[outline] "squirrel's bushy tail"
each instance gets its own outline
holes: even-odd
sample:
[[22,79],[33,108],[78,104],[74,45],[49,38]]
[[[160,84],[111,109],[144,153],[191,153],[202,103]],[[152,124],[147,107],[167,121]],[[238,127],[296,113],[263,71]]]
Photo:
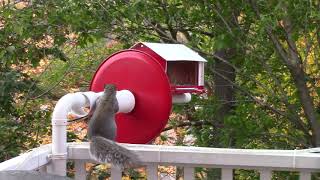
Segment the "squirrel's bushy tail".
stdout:
[[111,163],[116,166],[124,168],[132,167],[137,165],[139,161],[138,156],[124,147],[120,145],[115,142],[100,136],[95,136],[91,138],[90,143],[90,155],[97,161],[103,163]]

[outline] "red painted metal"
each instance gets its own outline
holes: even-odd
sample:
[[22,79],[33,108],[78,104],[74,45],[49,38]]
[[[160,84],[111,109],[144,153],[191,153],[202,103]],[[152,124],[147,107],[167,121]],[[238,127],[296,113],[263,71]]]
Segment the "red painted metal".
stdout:
[[136,102],[134,110],[128,114],[118,113],[116,117],[117,127],[118,125],[116,142],[141,144],[150,142],[152,140],[162,131],[168,121],[172,105],[172,99],[170,91],[170,85],[167,77],[159,62],[149,55],[141,51],[132,49],[130,50],[121,51],[109,57],[100,65],[93,78],[91,83],[90,90],[95,92],[99,92],[103,91],[104,85],[111,83],[116,85],[118,90],[128,89],[134,94]]
[[151,49],[142,43],[139,43],[135,45],[130,49],[134,49],[142,51],[153,57],[157,62],[159,62],[164,70],[165,72],[166,70],[167,63],[166,60],[156,53]]
[[192,93],[201,94],[206,92],[204,86],[191,86],[193,85],[187,86],[181,85],[177,86],[175,85],[171,85],[171,90],[172,94],[177,94],[188,93]]

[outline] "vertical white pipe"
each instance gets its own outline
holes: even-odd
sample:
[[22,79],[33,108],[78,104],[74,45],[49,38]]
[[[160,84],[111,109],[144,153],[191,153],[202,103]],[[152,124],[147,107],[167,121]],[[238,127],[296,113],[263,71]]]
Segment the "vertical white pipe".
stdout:
[[66,170],[67,150],[67,138],[66,133],[67,133],[66,129],[67,123],[67,115],[72,109],[76,109],[80,107],[84,107],[88,102],[86,102],[86,98],[80,93],[75,93],[73,94],[68,94],[62,97],[57,103],[54,109],[52,117],[52,148],[51,163],[49,164],[47,169],[48,173],[62,176],[66,176]]

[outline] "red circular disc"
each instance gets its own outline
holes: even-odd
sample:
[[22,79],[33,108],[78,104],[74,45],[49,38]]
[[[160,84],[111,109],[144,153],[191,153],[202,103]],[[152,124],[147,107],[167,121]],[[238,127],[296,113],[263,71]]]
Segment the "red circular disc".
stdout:
[[102,92],[105,84],[115,84],[118,90],[129,90],[135,95],[135,106],[132,112],[128,113],[120,113],[116,114],[117,132],[116,142],[142,144],[149,142],[159,135],[167,123],[171,111],[172,101],[169,82],[167,76],[158,62],[146,53],[136,50],[126,50],[117,53],[108,58],[100,65],[93,78],[91,83],[90,90],[96,92]]

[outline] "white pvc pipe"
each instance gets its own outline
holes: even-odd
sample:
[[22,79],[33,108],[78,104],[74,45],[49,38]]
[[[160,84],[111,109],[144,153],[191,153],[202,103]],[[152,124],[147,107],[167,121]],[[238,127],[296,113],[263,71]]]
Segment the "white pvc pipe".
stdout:
[[[70,112],[74,114],[79,117],[84,116],[88,113],[84,111],[84,107],[88,106],[92,107],[96,101],[104,92],[94,93],[96,92],[79,92],[77,93],[71,93],[64,96],[58,101],[54,109],[52,117],[52,151],[51,158],[52,162],[48,165],[47,169],[48,173],[64,176],[66,175],[67,146],[66,126],[68,121],[67,117]],[[131,112],[135,106],[135,97],[130,91],[126,90],[117,91],[116,96],[119,106],[119,111],[117,112],[127,113]],[[172,98],[172,103],[186,103],[191,101],[191,93],[183,93],[185,94],[173,95]]]
[[52,117],[52,152],[51,157],[52,161],[47,168],[48,173],[62,176],[66,176],[66,170],[67,148],[67,139],[66,132],[67,118],[67,114],[72,110],[79,109],[84,106],[87,102],[85,97],[80,93],[71,93],[73,94],[68,94],[62,97],[57,103],[54,109]]
[[[79,117],[84,116],[88,113],[84,111],[84,107],[88,106],[92,107],[96,101],[104,92],[97,93],[93,92],[79,92],[77,93],[71,93],[64,96],[58,101],[54,109],[52,117],[52,152],[51,156],[52,162],[48,165],[47,169],[48,173],[62,176],[66,176],[66,171],[67,149],[67,143],[66,128],[68,120],[67,115],[71,112]],[[127,113],[132,111],[135,105],[135,100],[134,96],[130,91],[126,90],[117,91],[116,97],[118,101],[119,105],[119,111],[117,112]]]
[[[128,90],[122,90],[116,92],[116,97],[118,102],[119,108],[118,112],[124,113],[128,113],[132,111],[134,109],[135,105],[135,98],[133,94]],[[89,91],[91,92],[84,92],[83,95],[85,95],[88,99],[90,103],[90,107],[92,107],[93,103],[95,103],[96,99],[104,93],[102,92],[96,93]]]
[[131,112],[134,109],[135,105],[135,98],[133,94],[128,90],[120,90],[122,91],[117,91],[116,97],[119,105],[119,111],[117,112],[127,113]]
[[172,103],[177,104],[187,103],[191,101],[191,94],[189,93],[184,93],[182,94],[176,94],[172,95]]

